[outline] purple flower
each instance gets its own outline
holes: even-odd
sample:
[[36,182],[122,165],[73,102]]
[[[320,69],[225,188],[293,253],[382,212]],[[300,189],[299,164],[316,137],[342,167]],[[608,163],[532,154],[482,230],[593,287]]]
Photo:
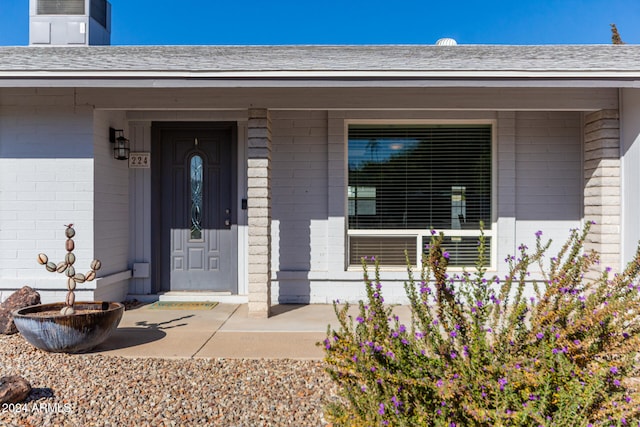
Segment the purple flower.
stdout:
[[432,229],[431,230],[430,229],[431,235],[435,235],[436,234],[436,230]]
[[405,325],[400,325],[399,327],[399,331],[400,333],[404,333],[406,332],[406,328]]
[[450,355],[451,359],[455,359],[457,356],[455,352],[451,352]]
[[541,237],[543,233],[541,232],[543,231],[539,230],[535,233],[535,235],[537,238]]
[[450,257],[450,255],[448,251],[444,251],[442,255],[444,258],[448,260]]
[[541,339],[544,338],[544,334],[542,332],[538,332],[536,335],[537,339]]
[[362,324],[364,321],[364,319],[360,316],[359,315],[356,319],[358,323]]
[[618,379],[615,379],[613,382],[613,384],[617,387],[619,387],[621,383],[620,382]]
[[380,415],[384,415],[385,413],[385,407],[383,403],[381,403],[379,404],[379,408],[378,412]]
[[454,338],[457,336],[457,332],[455,331],[451,331],[450,334],[451,337]]
[[618,368],[614,366],[613,365],[610,369],[610,372],[615,375],[616,374],[618,374]]
[[500,390],[503,391],[506,384],[507,386],[508,382],[507,379],[503,377],[503,378],[498,379],[498,382],[500,386]]
[[402,405],[402,402],[398,400],[399,399],[395,396],[394,395],[391,399],[392,402],[395,408],[396,406],[396,408]]

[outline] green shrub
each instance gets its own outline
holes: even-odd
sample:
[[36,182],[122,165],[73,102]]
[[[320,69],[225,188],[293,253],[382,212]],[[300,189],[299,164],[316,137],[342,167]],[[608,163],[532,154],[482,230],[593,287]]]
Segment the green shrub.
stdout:
[[[369,260],[362,260],[368,302],[360,302],[356,320],[348,314],[349,305],[334,305],[339,324],[338,330],[330,328],[324,342],[327,371],[338,385],[341,399],[326,406],[327,417],[337,426],[573,426],[640,425],[640,396],[632,383],[633,367],[640,339],[640,287],[635,283],[640,270],[640,250],[623,273],[612,275],[608,269],[591,279],[599,258],[595,252],[585,253],[583,244],[591,226],[587,223],[582,231],[574,230],[558,254],[544,265],[543,257],[551,242],[542,243],[541,232],[536,233],[536,248],[530,254],[525,246],[520,246],[518,256],[507,258],[510,273],[504,278],[486,278],[484,236],[479,239],[477,264],[474,273],[447,274],[448,254],[443,246],[443,235],[434,235],[417,279],[409,266],[405,290],[411,305],[412,317],[410,326],[403,325],[390,307],[384,304],[377,261],[373,280],[369,274]],[[533,298],[525,293],[525,286],[531,286],[530,272],[535,268],[542,279],[533,282]]]

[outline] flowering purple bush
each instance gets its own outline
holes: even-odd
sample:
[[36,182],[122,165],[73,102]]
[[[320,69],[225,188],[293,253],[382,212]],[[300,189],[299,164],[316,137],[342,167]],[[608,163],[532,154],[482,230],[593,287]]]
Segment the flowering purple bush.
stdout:
[[[411,303],[412,317],[410,326],[403,325],[383,299],[378,265],[374,260],[375,276],[371,280],[368,269],[371,260],[362,260],[368,301],[360,303],[355,323],[348,313],[349,305],[334,305],[339,324],[338,330],[330,329],[324,342],[327,371],[338,385],[342,399],[327,406],[327,415],[334,425],[362,426],[388,425],[397,426],[607,426],[640,425],[640,394],[631,381],[633,365],[640,343],[640,286],[636,284],[640,269],[640,250],[624,272],[611,276],[610,269],[594,274],[599,259],[597,253],[584,253],[584,242],[591,226],[587,223],[582,231],[574,230],[555,258],[544,269],[542,260],[551,242],[542,243],[542,233],[536,233],[536,249],[530,254],[525,246],[520,246],[518,255],[507,259],[509,273],[504,279],[486,278],[484,236],[479,239],[477,264],[474,273],[447,274],[447,257],[442,234],[433,236],[417,279],[409,266],[405,290]],[[532,280],[529,273],[534,268],[540,269],[542,280]],[[532,285],[535,296],[527,296],[524,289]]]

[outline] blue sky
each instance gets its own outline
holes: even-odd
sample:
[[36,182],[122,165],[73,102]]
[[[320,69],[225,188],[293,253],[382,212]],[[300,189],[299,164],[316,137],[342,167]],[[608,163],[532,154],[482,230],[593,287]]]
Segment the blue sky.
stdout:
[[[460,0],[456,1],[410,0],[326,0],[322,1],[288,0],[246,0],[242,1],[198,0],[112,0],[112,45],[249,44],[432,44],[441,37],[453,37],[461,44],[607,44],[611,42],[610,23],[616,23],[625,43],[640,44],[640,0],[571,0],[565,1],[543,0],[536,1],[520,0]],[[28,0],[0,0],[0,45],[28,45]]]

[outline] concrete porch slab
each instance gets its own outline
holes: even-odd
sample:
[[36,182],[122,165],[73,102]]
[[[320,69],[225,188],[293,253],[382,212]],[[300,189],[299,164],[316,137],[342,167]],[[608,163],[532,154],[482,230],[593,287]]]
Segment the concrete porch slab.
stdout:
[[[333,306],[320,304],[302,305],[275,305],[272,310],[273,315],[267,319],[259,319],[248,317],[248,304],[241,305],[220,303],[212,310],[180,310],[152,309],[147,306],[125,311],[119,327],[109,339],[96,348],[93,352],[108,355],[132,357],[179,358],[238,358],[323,359],[323,349],[315,344],[325,339],[328,325],[337,328],[338,324]],[[410,322],[410,309],[406,306],[396,306],[394,311],[406,325]],[[358,306],[353,306],[349,312],[355,318],[358,313]]]
[[125,312],[118,328],[110,338],[96,348],[93,352],[108,355],[131,357],[192,358],[239,306],[232,304],[218,304],[213,310],[164,310],[152,309],[147,306],[131,310]]
[[324,355],[322,348],[315,344],[321,341],[326,337],[326,333],[318,332],[254,332],[218,331],[194,357],[201,358],[215,358],[284,359],[310,359],[321,360]]

